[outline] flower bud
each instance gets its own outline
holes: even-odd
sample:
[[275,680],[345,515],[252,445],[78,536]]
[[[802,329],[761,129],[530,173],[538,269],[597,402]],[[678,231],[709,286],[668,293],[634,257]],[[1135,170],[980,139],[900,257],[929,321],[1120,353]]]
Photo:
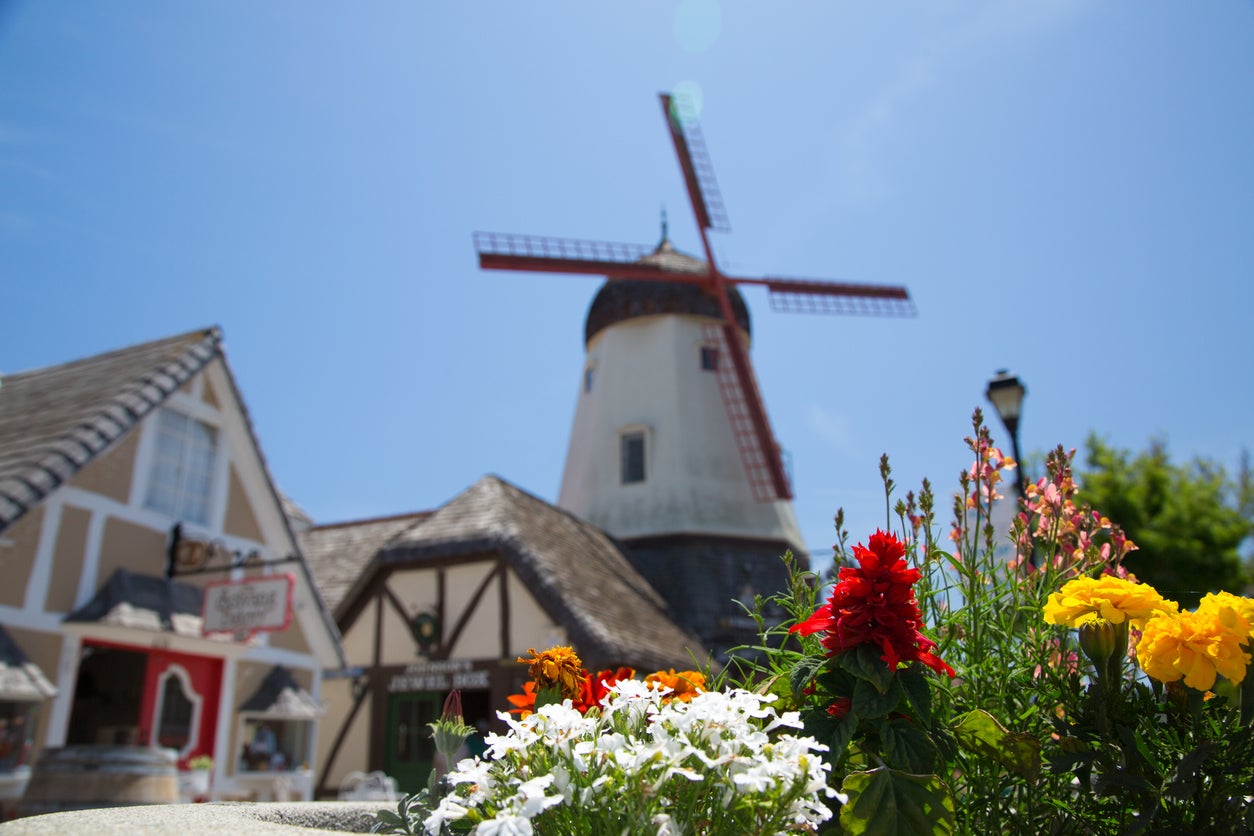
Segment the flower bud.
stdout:
[[1114,625],[1110,622],[1102,619],[1087,622],[1079,627],[1079,643],[1082,650],[1089,659],[1098,667],[1102,667],[1114,652],[1115,644],[1115,636]]
[[474,733],[474,729],[465,725],[463,718],[459,690],[452,690],[446,698],[441,718],[435,722],[428,724],[432,731],[436,749],[447,757],[451,757],[468,737]]
[[1095,618],[1080,625],[1078,629],[1080,648],[1093,663],[1099,679],[1106,677],[1112,682],[1122,677],[1123,663],[1128,651],[1129,625],[1127,619],[1117,624],[1102,618]]
[[463,722],[463,713],[460,696],[460,692],[457,688],[449,692],[443,705],[442,718],[447,721],[455,721],[459,723]]

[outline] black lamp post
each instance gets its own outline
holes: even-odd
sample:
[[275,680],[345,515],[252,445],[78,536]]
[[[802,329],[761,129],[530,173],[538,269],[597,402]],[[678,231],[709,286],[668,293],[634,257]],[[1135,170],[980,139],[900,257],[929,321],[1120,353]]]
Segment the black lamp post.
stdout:
[[1026,388],[1016,376],[1010,375],[1006,369],[997,370],[995,377],[989,381],[986,395],[997,411],[1011,438],[1012,448],[1017,467],[1019,495],[1021,499],[1026,498],[1026,481],[1019,446],[1018,428],[1022,404]]

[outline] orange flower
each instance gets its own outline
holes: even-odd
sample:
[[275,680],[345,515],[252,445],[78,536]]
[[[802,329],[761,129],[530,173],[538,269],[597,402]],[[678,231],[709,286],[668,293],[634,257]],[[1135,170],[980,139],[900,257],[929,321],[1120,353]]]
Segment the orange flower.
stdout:
[[587,673],[582,666],[582,662],[570,646],[557,646],[539,653],[533,648],[529,649],[532,658],[528,659],[520,657],[516,661],[530,665],[529,672],[538,689],[558,687],[563,699],[578,700],[582,696]]
[[526,681],[523,686],[523,694],[508,695],[507,700],[515,708],[509,709],[510,714],[516,713],[525,718],[534,712],[536,696],[535,690],[536,686],[534,681]]
[[[581,712],[586,714],[588,710],[599,707],[600,702],[617,682],[634,678],[635,670],[628,667],[621,667],[616,670],[603,670],[592,676],[586,670],[580,669],[579,690],[578,696],[572,699],[572,707]],[[524,683],[522,694],[507,695],[507,699],[513,707],[509,713],[518,713],[524,718],[534,712],[537,693],[537,683],[533,680]]]
[[664,701],[675,699],[685,702],[691,701],[695,695],[704,691],[706,682],[703,674],[695,671],[686,671],[676,672],[673,668],[668,671],[658,671],[646,676],[644,682],[648,685],[658,688],[666,687],[673,690],[664,697]]

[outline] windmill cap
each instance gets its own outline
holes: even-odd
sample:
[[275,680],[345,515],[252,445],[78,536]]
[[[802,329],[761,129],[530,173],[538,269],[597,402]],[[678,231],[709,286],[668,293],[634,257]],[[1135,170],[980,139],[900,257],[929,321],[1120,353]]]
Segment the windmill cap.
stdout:
[[[585,343],[590,342],[596,334],[608,327],[633,318],[671,314],[691,315],[722,319],[719,302],[698,282],[615,279],[611,276],[591,303],[585,325]],[[705,273],[705,262],[676,250],[665,237],[654,252],[639,259],[639,263],[657,264],[672,272],[683,273]],[[747,334],[751,333],[750,319],[747,307],[741,294],[734,286],[727,285],[727,293],[737,324]]]

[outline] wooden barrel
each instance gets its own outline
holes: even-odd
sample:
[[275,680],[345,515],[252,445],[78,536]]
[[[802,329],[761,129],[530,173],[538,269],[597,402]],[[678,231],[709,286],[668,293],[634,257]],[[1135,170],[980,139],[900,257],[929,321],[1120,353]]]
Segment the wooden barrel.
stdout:
[[36,762],[19,809],[19,815],[26,816],[71,810],[152,804],[175,803],[179,801],[176,762],[173,752],[149,747],[102,745],[78,745],[59,748],[45,749]]

